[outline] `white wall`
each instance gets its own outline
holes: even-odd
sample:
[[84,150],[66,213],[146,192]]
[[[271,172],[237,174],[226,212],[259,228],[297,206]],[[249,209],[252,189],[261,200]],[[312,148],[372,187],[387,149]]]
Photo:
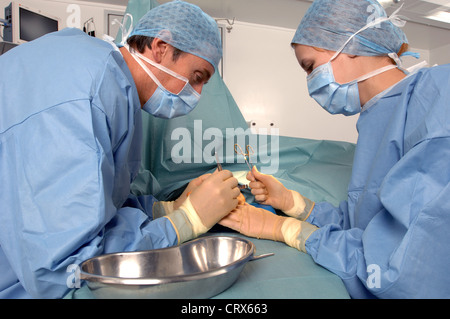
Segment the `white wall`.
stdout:
[[226,33],[224,56],[224,79],[247,121],[255,121],[258,127],[269,127],[270,123],[274,123],[279,129],[280,135],[318,139],[342,140],[356,143],[356,130],[355,125],[357,117],[332,116],[325,111],[308,95],[306,83],[306,73],[300,68],[290,45],[295,30],[239,22],[235,22],[231,33]]
[[438,65],[446,64],[450,63],[450,43],[448,44],[431,50],[430,53],[430,60],[432,64],[440,64]]

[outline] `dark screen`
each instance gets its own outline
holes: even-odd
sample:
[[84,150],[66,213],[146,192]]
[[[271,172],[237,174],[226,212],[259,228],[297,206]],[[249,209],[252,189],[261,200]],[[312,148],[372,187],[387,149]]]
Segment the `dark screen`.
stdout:
[[58,21],[38,14],[20,7],[19,11],[20,29],[20,39],[26,41],[31,41],[39,37],[51,32],[58,31]]

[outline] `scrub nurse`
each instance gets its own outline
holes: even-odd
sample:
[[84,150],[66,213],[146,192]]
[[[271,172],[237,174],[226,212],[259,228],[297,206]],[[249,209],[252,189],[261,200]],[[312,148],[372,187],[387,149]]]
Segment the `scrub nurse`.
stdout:
[[19,46],[0,57],[0,67],[3,75],[0,80],[1,111],[0,124],[0,268],[0,298],[61,298],[69,291],[67,268],[99,254],[161,248],[176,245],[204,233],[238,204],[237,180],[226,170],[202,176],[192,181],[180,198],[173,202],[159,202],[152,196],[136,196],[130,193],[130,185],[139,171],[142,139],[141,109],[161,118],[171,118],[187,114],[197,105],[203,86],[213,74],[222,55],[219,31],[216,22],[196,6],[180,1],[173,1],[157,7],[147,13],[134,28],[127,42],[119,46],[89,36],[77,29],[65,29]]
[[[399,27],[404,24],[395,13],[389,19],[379,3],[373,0],[315,0],[299,25],[292,42],[298,62],[306,72],[309,93],[328,113],[349,115],[361,113],[357,123],[358,137],[351,179],[348,188],[348,199],[336,207],[326,202],[316,203],[296,192],[286,188],[273,176],[261,174],[254,168],[247,176],[256,200],[281,210],[288,216],[282,217],[248,205],[241,205],[220,223],[247,235],[281,241],[311,256],[315,262],[341,277],[352,298],[450,298],[450,280],[447,275],[450,264],[449,228],[450,220],[450,113],[450,65],[423,68],[411,74],[402,68],[399,55],[408,55],[406,37]],[[374,11],[379,17],[372,20]]]

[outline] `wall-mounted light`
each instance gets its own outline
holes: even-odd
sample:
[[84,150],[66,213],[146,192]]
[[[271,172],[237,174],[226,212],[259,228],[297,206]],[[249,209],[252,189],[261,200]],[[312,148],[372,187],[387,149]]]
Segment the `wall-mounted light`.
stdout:
[[446,23],[450,23],[450,12],[443,11],[439,11],[427,16],[426,17],[426,18]]

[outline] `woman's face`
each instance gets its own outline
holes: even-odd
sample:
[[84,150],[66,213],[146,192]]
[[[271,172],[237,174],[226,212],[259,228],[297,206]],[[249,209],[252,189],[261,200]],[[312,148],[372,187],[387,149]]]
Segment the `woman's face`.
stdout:
[[[331,63],[335,80],[339,84],[348,83],[357,79],[364,75],[393,63],[389,57],[381,56],[359,56],[340,53]],[[361,105],[363,105],[373,97],[383,91],[390,87],[405,77],[404,73],[396,68],[365,80],[358,83],[359,96]],[[326,63],[334,56],[335,52],[316,48],[309,46],[296,44],[294,48],[297,59],[301,67],[305,70],[308,75],[317,67]]]
[[[353,81],[364,73],[360,66],[361,61],[358,56],[357,56],[340,53],[331,63],[336,82],[342,84]],[[328,63],[335,53],[334,51],[319,49],[309,46],[297,44],[295,46],[295,54],[300,65],[308,75],[317,67],[326,63]]]

